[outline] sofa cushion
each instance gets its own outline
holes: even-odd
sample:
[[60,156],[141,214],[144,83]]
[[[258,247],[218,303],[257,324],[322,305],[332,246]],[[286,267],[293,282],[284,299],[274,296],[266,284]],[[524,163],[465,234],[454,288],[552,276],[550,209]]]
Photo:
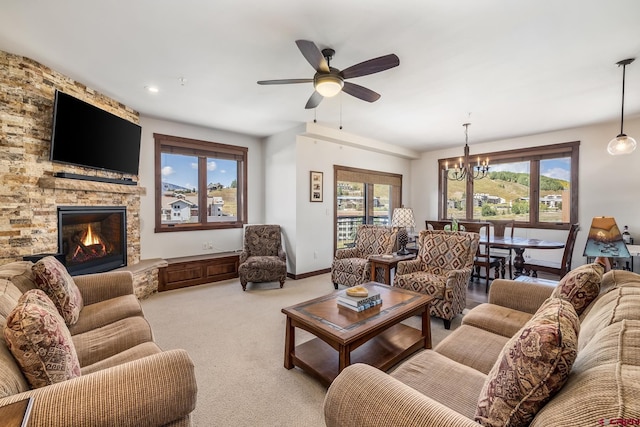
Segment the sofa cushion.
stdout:
[[604,272],[604,265],[597,263],[593,263],[580,266],[572,270],[563,277],[551,295],[554,298],[561,298],[572,303],[579,316],[591,302],[598,296],[602,279]]
[[579,319],[572,304],[561,299],[549,298],[517,334],[508,341],[488,376],[479,398],[475,416],[475,420],[486,426],[521,426],[528,425],[536,414],[555,393],[562,388],[567,379],[577,353],[577,337],[579,329]]
[[621,287],[613,288],[607,292],[600,295],[590,306],[588,310],[585,310],[586,316],[582,316],[581,331],[579,338],[578,350],[581,351],[599,331],[614,323],[624,320],[640,320],[640,287],[622,286]]
[[470,310],[462,319],[462,324],[471,326],[509,338],[510,338],[517,332],[532,318],[532,314],[526,312],[520,311],[494,304],[488,303],[483,303]]
[[[467,417],[472,419],[477,403],[477,398],[487,376],[472,368],[456,362],[432,350],[426,350],[417,354],[401,364],[390,375],[405,384]],[[464,387],[456,387],[455,384],[464,384]]]
[[74,325],[70,325],[69,329],[72,335],[75,335],[86,332],[129,317],[138,316],[143,316],[141,304],[134,294],[130,294],[109,299],[84,306],[80,314],[78,321]]
[[9,280],[23,293],[29,290],[37,288],[34,279],[32,271],[33,262],[29,261],[14,261],[0,266],[0,279],[5,279]]
[[435,347],[435,351],[457,362],[470,367],[486,375],[490,372],[502,350],[510,337],[506,337],[471,326],[463,324],[462,326],[457,328]]
[[18,303],[19,298],[22,296],[22,292],[11,282],[5,279],[0,279],[0,319],[3,320],[8,316]]
[[56,383],[80,376],[80,368],[72,339],[64,321],[53,304],[43,291],[37,290],[31,290],[24,294],[19,300],[18,304],[7,318],[4,330],[4,337],[11,352],[20,366],[31,387],[37,388]]
[[48,256],[41,259],[34,264],[32,269],[34,274],[36,285],[41,289],[49,296],[68,325],[72,325],[76,323],[83,306],[82,296],[78,288],[64,266],[54,256]]

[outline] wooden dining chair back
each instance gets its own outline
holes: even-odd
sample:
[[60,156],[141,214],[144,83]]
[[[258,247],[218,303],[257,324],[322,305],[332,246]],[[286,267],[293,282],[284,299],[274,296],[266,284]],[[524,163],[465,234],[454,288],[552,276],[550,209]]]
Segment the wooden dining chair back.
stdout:
[[437,230],[444,230],[446,226],[451,224],[451,220],[427,220],[426,219],[425,224],[426,229]]
[[523,268],[524,273],[533,277],[538,277],[537,272],[542,271],[553,275],[557,275],[561,279],[565,274],[571,270],[572,258],[573,252],[575,245],[577,234],[579,230],[579,224],[577,223],[571,225],[567,238],[563,252],[562,260],[560,262],[556,262],[543,260],[536,260],[530,259],[525,262]]
[[[471,275],[480,279],[485,278],[485,292],[488,292],[491,273],[491,269],[494,269],[494,278],[500,277],[501,259],[493,257],[491,254],[491,249],[489,244],[479,243],[474,262],[474,273]],[[459,225],[463,227],[466,232],[479,233],[481,240],[484,236],[488,241],[490,230],[490,222],[459,222]],[[484,276],[480,275],[482,270],[484,270]]]
[[[504,249],[502,248],[497,249],[492,247],[491,253],[491,257],[498,258],[501,260],[500,275],[501,278],[505,278],[507,263],[509,267],[509,278],[513,280],[513,273],[512,250],[511,248]],[[493,236],[504,238],[507,233],[510,238],[514,238],[515,221],[512,219],[508,220],[488,220],[493,230]]]

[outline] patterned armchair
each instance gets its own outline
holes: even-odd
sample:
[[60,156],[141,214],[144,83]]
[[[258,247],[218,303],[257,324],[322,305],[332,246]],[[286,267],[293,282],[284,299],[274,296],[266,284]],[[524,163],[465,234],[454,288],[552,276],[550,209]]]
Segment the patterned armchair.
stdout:
[[365,224],[358,227],[355,240],[355,246],[350,248],[337,249],[331,268],[331,279],[336,290],[339,284],[350,287],[364,283],[375,279],[370,277],[370,264],[368,260],[369,256],[374,255],[391,254],[396,247],[397,229],[384,226],[371,225]]
[[238,272],[243,291],[245,291],[248,282],[261,282],[280,281],[280,288],[282,288],[286,279],[286,256],[281,243],[281,230],[279,225],[249,225],[245,227],[243,250],[240,255]]
[[466,292],[474,264],[474,259],[479,243],[479,233],[424,230],[419,233],[419,251],[416,260],[398,262],[394,286],[430,295],[435,298],[430,307],[430,315],[443,318],[445,328],[450,329],[451,320],[463,311],[466,305]]

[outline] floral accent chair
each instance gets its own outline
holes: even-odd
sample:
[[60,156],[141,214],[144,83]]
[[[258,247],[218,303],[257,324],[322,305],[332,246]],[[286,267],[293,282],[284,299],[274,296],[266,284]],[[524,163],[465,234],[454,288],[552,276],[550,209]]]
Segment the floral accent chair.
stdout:
[[331,269],[331,279],[336,290],[339,284],[350,287],[370,281],[370,264],[368,259],[372,255],[376,255],[391,254],[396,247],[397,229],[383,226],[364,224],[357,228],[354,247],[339,249],[336,252]]
[[451,320],[463,311],[466,305],[466,292],[474,264],[474,260],[480,237],[477,233],[436,230],[422,230],[419,235],[419,251],[415,260],[398,262],[394,286],[430,295],[435,298],[430,307],[430,314],[443,319],[445,328],[450,330]]
[[247,282],[264,282],[279,281],[281,289],[286,279],[286,255],[283,249],[281,239],[281,229],[279,225],[249,225],[245,227],[243,250],[240,255],[238,272],[243,291],[246,291]]

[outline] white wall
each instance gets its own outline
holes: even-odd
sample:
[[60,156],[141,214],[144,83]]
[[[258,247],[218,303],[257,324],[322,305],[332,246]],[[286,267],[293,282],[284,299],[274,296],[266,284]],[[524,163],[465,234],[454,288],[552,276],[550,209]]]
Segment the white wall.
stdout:
[[[638,191],[640,183],[640,149],[627,156],[609,156],[606,149],[609,140],[616,136],[619,131],[619,123],[612,123],[603,124],[480,144],[470,144],[471,154],[529,147],[575,141],[580,141],[579,183],[579,221],[582,229],[578,234],[573,257],[573,266],[584,264],[586,260],[582,255],[591,221],[594,216],[613,216],[621,230],[624,225],[628,225],[636,243],[640,241],[640,200]],[[439,158],[453,157],[462,155],[463,145],[461,141],[460,148],[423,152],[421,158],[412,162],[411,167],[412,177],[411,198],[419,229],[424,229],[424,220],[438,218],[438,179],[437,162]],[[565,241],[567,232],[531,229],[517,229],[517,235],[554,240]],[[640,140],[640,118],[625,119],[625,133]],[[558,258],[558,254],[549,251],[526,251],[525,254],[537,258]]]
[[[344,132],[335,132],[331,129],[323,129],[317,125],[307,124],[307,132],[297,135],[294,142],[296,154],[296,184],[295,193],[283,196],[295,201],[295,229],[295,270],[290,272],[298,275],[330,268],[334,255],[333,249],[334,229],[333,221],[334,215],[334,197],[333,166],[337,165],[399,174],[403,175],[403,188],[402,201],[407,206],[411,206],[409,191],[411,180],[409,175],[410,165],[406,150],[400,150],[398,155],[390,154],[394,148],[371,141],[365,141],[358,137]],[[323,172],[323,202],[310,202],[309,188],[310,184],[310,171]],[[369,143],[376,151],[367,148]],[[267,207],[273,200],[269,199],[266,203]]]
[[[264,216],[264,180],[262,144],[258,138],[235,133],[141,116],[139,121],[142,128],[139,181],[141,186],[146,188],[146,195],[142,196],[140,209],[141,223],[140,227],[141,259],[158,258],[169,258],[238,250],[242,248],[243,229],[206,230],[155,233],[155,189],[154,143],[153,134],[156,133],[234,145],[248,148],[248,223],[262,223]],[[213,249],[203,250],[201,245],[206,242],[213,242]]]

